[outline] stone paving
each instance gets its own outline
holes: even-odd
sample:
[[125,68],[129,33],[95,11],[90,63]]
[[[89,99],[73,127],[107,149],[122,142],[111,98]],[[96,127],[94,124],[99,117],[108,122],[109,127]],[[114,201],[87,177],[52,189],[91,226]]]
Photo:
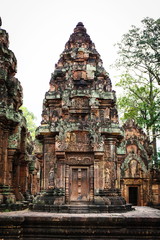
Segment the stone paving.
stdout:
[[135,209],[136,210],[126,212],[124,213],[98,213],[80,214],[62,213],[55,213],[39,212],[35,212],[27,210],[10,212],[1,212],[0,214],[0,218],[7,217],[48,217],[61,218],[67,217],[85,218],[83,217],[88,218],[86,217],[93,218],[97,217],[99,218],[108,217],[108,218],[112,217],[126,218],[159,218],[160,220],[160,210],[148,207],[140,207],[136,206]]

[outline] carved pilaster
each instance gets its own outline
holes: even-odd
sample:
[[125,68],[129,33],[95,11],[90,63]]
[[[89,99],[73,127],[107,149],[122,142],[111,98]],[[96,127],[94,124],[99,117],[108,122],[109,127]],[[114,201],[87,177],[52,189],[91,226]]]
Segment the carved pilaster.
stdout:
[[115,187],[116,182],[115,182],[117,178],[117,172],[116,155],[116,139],[114,138],[108,138],[105,142],[105,170],[104,168],[105,174],[105,188],[107,189],[111,188],[115,188],[116,186]]
[[1,174],[0,173],[1,177],[1,184],[8,185],[9,181],[8,176],[9,178],[8,165],[8,130],[3,130],[2,141],[2,160],[1,158],[2,163]]
[[65,168],[65,202],[68,203],[69,203],[69,165],[66,165]]
[[94,199],[94,165],[91,165],[90,168],[90,174],[89,178],[90,186],[90,201],[92,202]]
[[13,165],[14,157],[16,150],[17,149],[8,149],[8,164],[9,168],[8,166],[9,170],[9,184],[10,186],[14,183],[12,182],[13,180]]
[[43,152],[44,150],[43,155],[43,162],[42,175],[43,179],[42,184],[42,189],[46,189],[48,188],[49,180],[49,172],[50,172],[53,167],[54,169],[55,157],[55,141],[54,136],[45,136],[44,139]]
[[100,166],[99,159],[95,159],[94,164],[94,189],[95,193],[99,192],[99,176],[100,168],[99,170]]

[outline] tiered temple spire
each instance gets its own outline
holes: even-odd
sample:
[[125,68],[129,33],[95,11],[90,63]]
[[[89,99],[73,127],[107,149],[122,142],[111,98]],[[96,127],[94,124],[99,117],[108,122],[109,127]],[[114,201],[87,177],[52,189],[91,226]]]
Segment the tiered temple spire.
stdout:
[[[53,197],[53,207],[59,205],[71,204],[75,201],[81,203],[85,203],[96,206],[97,212],[104,211],[108,211],[107,205],[119,204],[126,208],[124,199],[119,196],[120,192],[116,190],[116,146],[122,138],[121,128],[119,126],[115,99],[115,93],[112,89],[110,80],[108,74],[103,67],[102,61],[99,54],[95,48],[94,44],[87,33],[83,23],[79,22],[68,40],[52,75],[50,82],[50,90],[46,93],[43,106],[42,121],[37,133],[37,137],[43,145],[43,157],[42,161],[44,166],[42,183],[43,189],[50,192]],[[98,209],[98,204],[106,206],[103,209]],[[48,201],[43,195],[43,201]],[[47,191],[46,196],[50,195]],[[91,205],[90,209],[95,208]],[[34,208],[38,208],[37,204]]]

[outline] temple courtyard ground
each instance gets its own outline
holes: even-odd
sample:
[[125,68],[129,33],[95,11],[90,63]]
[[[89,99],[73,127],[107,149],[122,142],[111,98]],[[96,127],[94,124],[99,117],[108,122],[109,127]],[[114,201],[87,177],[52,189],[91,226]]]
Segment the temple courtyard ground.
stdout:
[[86,240],[97,239],[101,240],[104,239],[109,239],[116,240],[121,239],[125,240],[136,239],[160,239],[160,210],[148,207],[137,207],[136,205],[135,210],[123,213],[107,213],[97,214],[93,213],[85,214],[71,214],[39,212],[35,212],[27,210],[11,212],[0,212],[0,240],[4,240],[9,239],[9,240],[20,239],[20,240],[33,239],[39,240],[46,239],[67,239],[65,240],[72,239],[88,239]]

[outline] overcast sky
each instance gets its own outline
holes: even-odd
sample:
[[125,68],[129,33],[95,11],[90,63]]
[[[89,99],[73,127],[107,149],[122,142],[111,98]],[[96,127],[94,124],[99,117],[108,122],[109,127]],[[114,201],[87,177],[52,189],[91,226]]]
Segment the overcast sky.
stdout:
[[2,28],[6,30],[9,34],[10,44],[10,49],[14,52],[18,62],[18,71],[16,76],[22,84],[24,97],[24,105],[37,116],[37,125],[41,120],[42,104],[45,93],[49,88],[49,80],[60,55],[64,49],[65,44],[68,40],[78,22],[83,22],[92,40],[95,44],[97,50],[100,54],[106,71],[110,73],[111,80],[114,86],[117,73],[110,66],[116,60],[116,49],[113,45],[120,41],[123,34],[127,32],[131,25],[140,26],[142,18],[151,17],[155,19],[159,18],[160,0],[72,0],[0,0],[0,15],[2,18]]

